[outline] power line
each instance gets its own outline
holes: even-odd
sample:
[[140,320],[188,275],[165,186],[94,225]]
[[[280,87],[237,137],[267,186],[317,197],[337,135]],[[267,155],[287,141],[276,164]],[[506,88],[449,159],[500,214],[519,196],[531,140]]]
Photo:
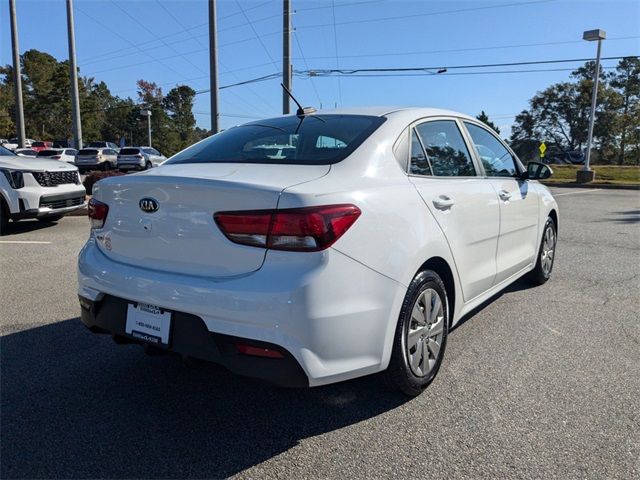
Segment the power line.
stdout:
[[258,34],[253,24],[247,15],[245,11],[238,0],[236,0],[236,4],[244,16],[254,34],[256,38],[271,61],[276,68],[278,68],[278,66],[268,50],[262,39]]
[[379,3],[386,0],[365,0],[363,1],[348,3],[339,4],[334,6],[332,5],[323,5],[312,7],[306,7],[294,10],[294,12],[298,12],[316,10],[331,8],[353,7],[366,4]]
[[[431,16],[478,11],[493,9],[522,6],[552,2],[556,0],[534,0],[532,1],[477,7],[473,7],[450,10],[434,12],[411,14],[396,16],[391,16],[368,19],[362,19],[338,22],[334,25],[348,25],[378,22],[382,21],[385,22],[404,19]],[[311,28],[332,27],[334,23],[328,23],[324,24],[317,24],[303,25],[298,28]]]
[[[139,24],[141,27],[155,38],[161,41],[163,45],[171,50],[175,53],[179,55],[181,54],[173,46],[168,43],[163,39],[158,38],[158,36],[142,22],[140,22],[136,19],[122,7],[112,0],[111,3],[137,24]],[[202,73],[206,72],[198,65],[193,62],[185,56],[181,57],[195,68]]]
[[[312,76],[330,75],[335,74],[351,75],[361,73],[407,72],[412,72],[442,70],[483,68],[500,67],[549,64],[585,62],[592,61],[594,58],[578,58],[574,59],[566,59],[546,60],[519,62],[485,64],[463,65],[444,65],[421,67],[399,67],[377,68],[343,69],[321,69],[305,71],[297,71],[296,73],[306,74]],[[638,56],[611,56],[609,57],[603,57],[602,60],[619,60],[625,58],[638,58]]]
[[[299,41],[297,33],[296,33],[294,29],[293,33],[299,52],[300,50],[301,57],[308,71],[309,67],[308,64],[303,52],[300,41]],[[321,99],[313,78],[311,78],[311,84],[320,105],[322,104],[322,100]]]
[[[449,49],[429,50],[390,52],[362,54],[346,55],[341,55],[341,59],[350,58],[384,57],[391,56],[395,57],[400,56],[409,56],[425,54],[450,53],[506,49],[531,47],[540,46],[546,46],[570,44],[584,44],[584,40],[572,40],[568,41],[561,41],[534,43],[502,45],[479,47],[472,47]],[[618,40],[638,39],[640,36],[635,36],[615,37],[607,38],[607,42]],[[307,60],[312,59],[333,59],[333,55],[321,56],[306,57]]]
[[[570,71],[574,71],[576,68],[559,68],[555,69],[544,69],[512,70],[489,71],[473,72],[447,72],[436,75],[432,72],[410,73],[392,73],[352,74],[340,74],[330,75],[331,77],[335,76],[341,78],[368,78],[391,77],[409,77],[432,76],[453,76],[476,75],[503,74],[532,73],[551,72]],[[605,69],[612,69],[617,68],[614,66],[610,66],[601,68]],[[307,75],[300,75],[296,71],[296,76],[307,78]],[[329,77],[329,75],[322,75],[319,77]]]
[[[205,48],[203,50],[209,51],[209,45],[205,46],[200,40],[189,31],[186,30],[186,28],[179,19],[176,18],[171,11],[164,6],[159,0],[155,0],[167,14],[172,17],[177,24],[183,28],[183,30],[187,32],[192,39]],[[255,108],[255,106],[246,101],[243,97],[239,95],[234,91],[230,89],[230,93],[239,100],[253,108]],[[227,74],[231,74],[237,81],[238,77],[235,75],[233,70],[229,70],[219,59],[218,62],[225,71],[223,73]],[[258,96],[253,90],[249,88],[252,93],[257,96],[262,100],[262,97]],[[270,108],[271,108],[267,102],[263,102]]]
[[[130,47],[125,47],[106,52],[97,56],[93,56],[93,60],[86,62],[83,61],[84,64],[91,63],[98,59],[128,50],[144,45],[155,43],[161,39],[166,39],[181,35],[185,32],[182,31],[180,32],[176,32],[159,37],[157,39],[144,41]],[[245,9],[246,12],[259,8],[273,2],[275,0],[269,0]],[[189,27],[185,28],[190,31],[205,27],[209,24],[205,22]],[[235,12],[219,18],[219,20],[222,20],[236,16],[241,14],[241,12]],[[160,47],[157,46],[147,50],[149,51]],[[245,24],[239,25],[244,26]],[[235,28],[237,27],[230,27]]]
[[[120,34],[109,27],[99,20],[89,14],[77,6],[74,7],[84,15],[89,18],[102,27],[106,30],[112,33],[123,40],[139,50],[144,53],[151,58],[157,61],[154,56],[149,53],[144,52],[135,44]],[[169,65],[163,62],[159,61],[165,67],[181,76],[182,74]]]

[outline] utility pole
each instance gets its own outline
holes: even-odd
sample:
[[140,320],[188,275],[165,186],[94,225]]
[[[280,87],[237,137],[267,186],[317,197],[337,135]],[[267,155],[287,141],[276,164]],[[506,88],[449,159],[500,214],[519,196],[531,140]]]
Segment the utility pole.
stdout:
[[583,32],[583,40],[590,41],[597,41],[597,54],[594,72],[592,98],[591,104],[585,160],[583,169],[577,171],[576,181],[579,183],[587,183],[593,181],[595,177],[595,172],[590,169],[590,161],[594,124],[595,119],[600,68],[601,48],[601,43],[606,37],[606,32],[602,30],[598,29]]
[[[292,91],[291,58],[291,23],[290,0],[283,0],[283,85],[290,91]],[[283,89],[282,95],[283,103],[283,114],[290,114],[290,98],[286,91]]]
[[74,142],[75,148],[79,150],[83,148],[80,110],[78,86],[78,78],[76,60],[74,25],[73,0],[66,0],[67,17],[68,39],[70,78],[70,86],[72,110],[72,122]]
[[219,132],[219,116],[218,93],[218,61],[217,38],[217,23],[216,0],[209,0],[209,43],[210,65],[210,81],[211,115],[211,129],[214,135]]
[[16,12],[15,0],[9,0],[11,29],[13,68],[13,76],[15,96],[16,120],[16,125],[18,144],[19,148],[24,148],[26,141],[23,104],[20,60]]

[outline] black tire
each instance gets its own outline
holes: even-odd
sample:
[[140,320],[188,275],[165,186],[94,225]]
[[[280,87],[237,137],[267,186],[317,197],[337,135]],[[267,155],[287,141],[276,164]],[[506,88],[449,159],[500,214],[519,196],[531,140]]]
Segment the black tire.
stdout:
[[0,195],[0,236],[6,235],[8,232],[9,212],[8,208],[4,200]]
[[60,214],[61,215],[52,215],[38,218],[38,221],[45,223],[48,223],[57,222],[62,219],[64,215]]
[[[539,249],[535,268],[530,272],[528,273],[527,278],[533,285],[541,285],[547,282],[551,275],[555,259],[555,255],[557,240],[557,229],[554,221],[550,216],[545,223]],[[551,257],[550,264],[544,264],[545,254],[545,239],[550,228],[553,236],[552,252]]]
[[[384,373],[387,383],[411,397],[419,395],[434,379],[441,365],[445,350],[449,324],[449,313],[445,286],[441,279],[434,271],[426,270],[417,274],[409,286],[401,309],[395,334],[393,347],[389,366]],[[409,330],[416,320],[412,319],[414,306],[418,304],[421,297],[424,292],[437,294],[442,307],[442,328],[441,339],[438,354],[434,358],[434,363],[424,375],[417,375],[411,367],[409,358],[411,349],[406,348]],[[428,356],[434,353],[429,349]],[[421,364],[424,365],[424,357]]]
[[149,161],[147,161],[145,165],[145,170],[149,170],[150,169],[153,167],[152,163]]

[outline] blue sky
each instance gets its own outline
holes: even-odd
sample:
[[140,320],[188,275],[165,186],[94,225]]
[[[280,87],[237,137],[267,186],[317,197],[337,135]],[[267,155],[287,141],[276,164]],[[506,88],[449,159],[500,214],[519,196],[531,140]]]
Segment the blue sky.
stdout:
[[[603,47],[603,56],[640,55],[640,2],[636,0],[569,1],[563,0],[447,1],[357,0],[292,0],[294,34],[292,38],[293,66],[295,70],[445,66],[594,57],[596,45],[580,40],[584,29],[604,28],[609,36]],[[135,80],[142,78],[160,84],[165,92],[179,84],[188,84],[197,91],[209,89],[207,0],[158,1],[154,0],[75,0],[77,56],[81,74],[105,81],[115,95],[135,97]],[[550,84],[567,79],[569,71],[468,75],[449,75],[463,70],[452,70],[440,75],[393,77],[294,78],[294,92],[304,104],[317,106],[406,105],[441,107],[475,115],[484,109],[507,135],[514,116],[525,107],[530,97]],[[282,0],[218,0],[220,84],[225,85],[281,71],[282,39]],[[60,59],[67,59],[66,18],[64,1],[17,0],[20,50],[40,49]],[[221,126],[225,128],[248,120],[281,114],[281,91],[278,79],[225,89],[220,92]],[[0,11],[0,59],[3,65],[11,61],[8,9],[5,1]],[[209,93],[197,94],[194,110],[199,126],[210,127]],[[577,67],[579,63],[508,68],[512,70],[563,69]],[[604,66],[613,66],[617,61],[605,61]]]

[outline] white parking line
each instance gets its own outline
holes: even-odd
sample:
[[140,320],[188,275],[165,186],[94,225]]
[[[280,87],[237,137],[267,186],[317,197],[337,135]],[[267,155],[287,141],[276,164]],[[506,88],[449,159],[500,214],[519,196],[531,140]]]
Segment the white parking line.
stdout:
[[552,195],[555,197],[559,196],[576,194],[583,193],[590,193],[603,190],[604,189],[585,189],[587,190],[582,190],[578,191],[556,194]]
[[0,240],[0,244],[50,244],[53,242],[45,241],[22,241]]

